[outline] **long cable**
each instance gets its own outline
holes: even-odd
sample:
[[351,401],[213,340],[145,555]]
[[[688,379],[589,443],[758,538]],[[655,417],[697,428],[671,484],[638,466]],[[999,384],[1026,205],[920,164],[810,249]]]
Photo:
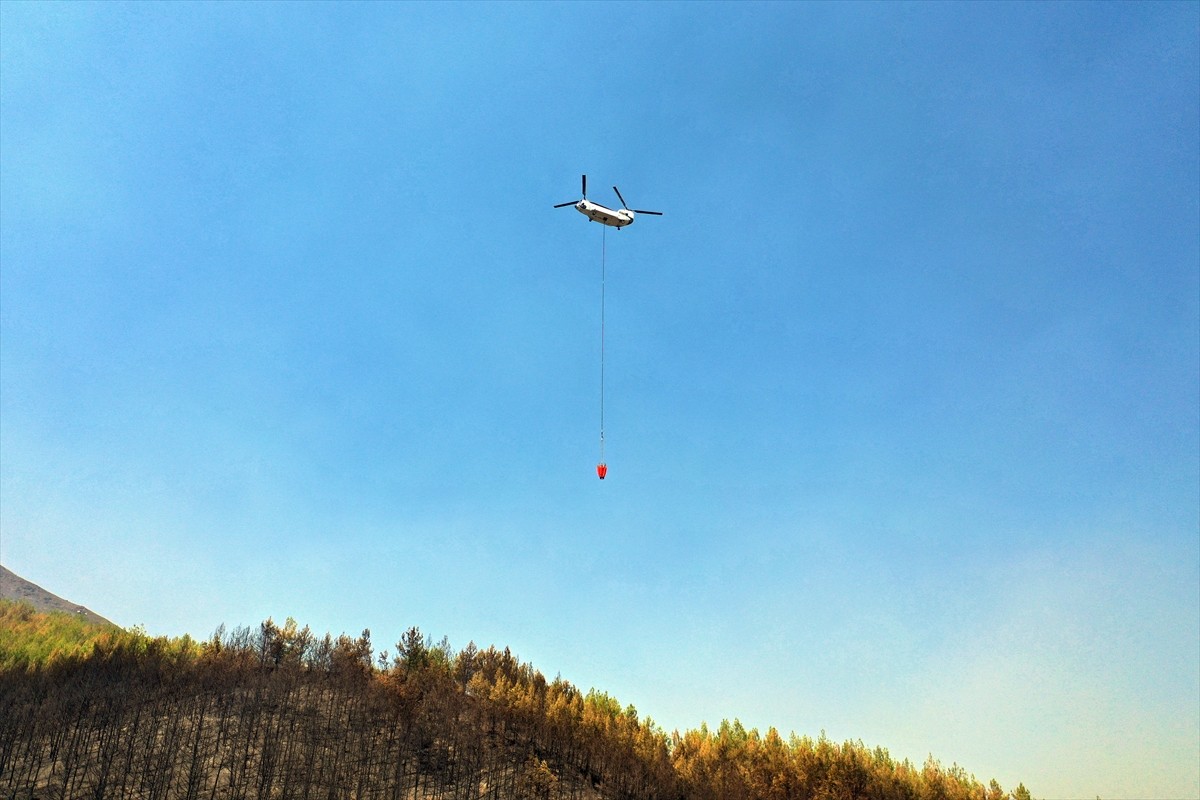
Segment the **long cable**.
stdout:
[[601,338],[600,371],[600,463],[603,464],[605,460],[604,415],[605,373],[605,271],[606,249],[606,225],[602,225],[601,293],[601,324],[600,328]]

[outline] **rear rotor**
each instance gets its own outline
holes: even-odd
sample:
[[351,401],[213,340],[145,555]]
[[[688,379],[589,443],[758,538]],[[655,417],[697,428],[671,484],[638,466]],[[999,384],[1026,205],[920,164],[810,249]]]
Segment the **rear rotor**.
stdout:
[[662,212],[634,209],[630,209],[626,203],[618,188],[614,184],[613,188],[624,209],[631,211],[637,214],[645,214],[662,216]]

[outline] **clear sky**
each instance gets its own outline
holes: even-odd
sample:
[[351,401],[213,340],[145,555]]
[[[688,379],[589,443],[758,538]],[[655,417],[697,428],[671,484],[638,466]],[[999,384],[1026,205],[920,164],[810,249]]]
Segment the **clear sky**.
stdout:
[[[0,3],[0,557],[11,570],[118,622],[173,636],[291,616],[321,632],[371,632],[382,650],[412,624],[453,644],[505,645],[546,673],[608,691],[671,730],[738,717],[746,726],[864,741],[920,763],[928,754],[1043,797],[1197,798],[1200,784],[1200,3],[724,4],[98,4]],[[597,481],[601,226],[554,204],[577,198],[583,171],[593,200],[664,211],[607,236],[607,481]]]

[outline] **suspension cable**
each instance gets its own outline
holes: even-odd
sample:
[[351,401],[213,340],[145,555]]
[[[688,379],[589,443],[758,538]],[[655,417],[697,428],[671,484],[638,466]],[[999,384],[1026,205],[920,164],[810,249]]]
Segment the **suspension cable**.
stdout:
[[605,271],[606,249],[606,235],[607,225],[601,225],[602,235],[601,282],[601,321],[600,330],[601,338],[600,371],[600,463],[604,465],[605,459],[604,412],[605,378]]

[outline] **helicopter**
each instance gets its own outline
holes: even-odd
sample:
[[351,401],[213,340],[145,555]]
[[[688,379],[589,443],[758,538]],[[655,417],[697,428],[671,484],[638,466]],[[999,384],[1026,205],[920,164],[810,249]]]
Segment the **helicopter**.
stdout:
[[662,216],[662,212],[629,209],[615,184],[613,188],[622,204],[622,209],[612,209],[588,200],[586,196],[586,173],[582,177],[582,199],[558,204],[552,207],[557,208],[573,206],[581,213],[585,215],[591,220],[620,229],[634,222],[636,214],[644,214]]

